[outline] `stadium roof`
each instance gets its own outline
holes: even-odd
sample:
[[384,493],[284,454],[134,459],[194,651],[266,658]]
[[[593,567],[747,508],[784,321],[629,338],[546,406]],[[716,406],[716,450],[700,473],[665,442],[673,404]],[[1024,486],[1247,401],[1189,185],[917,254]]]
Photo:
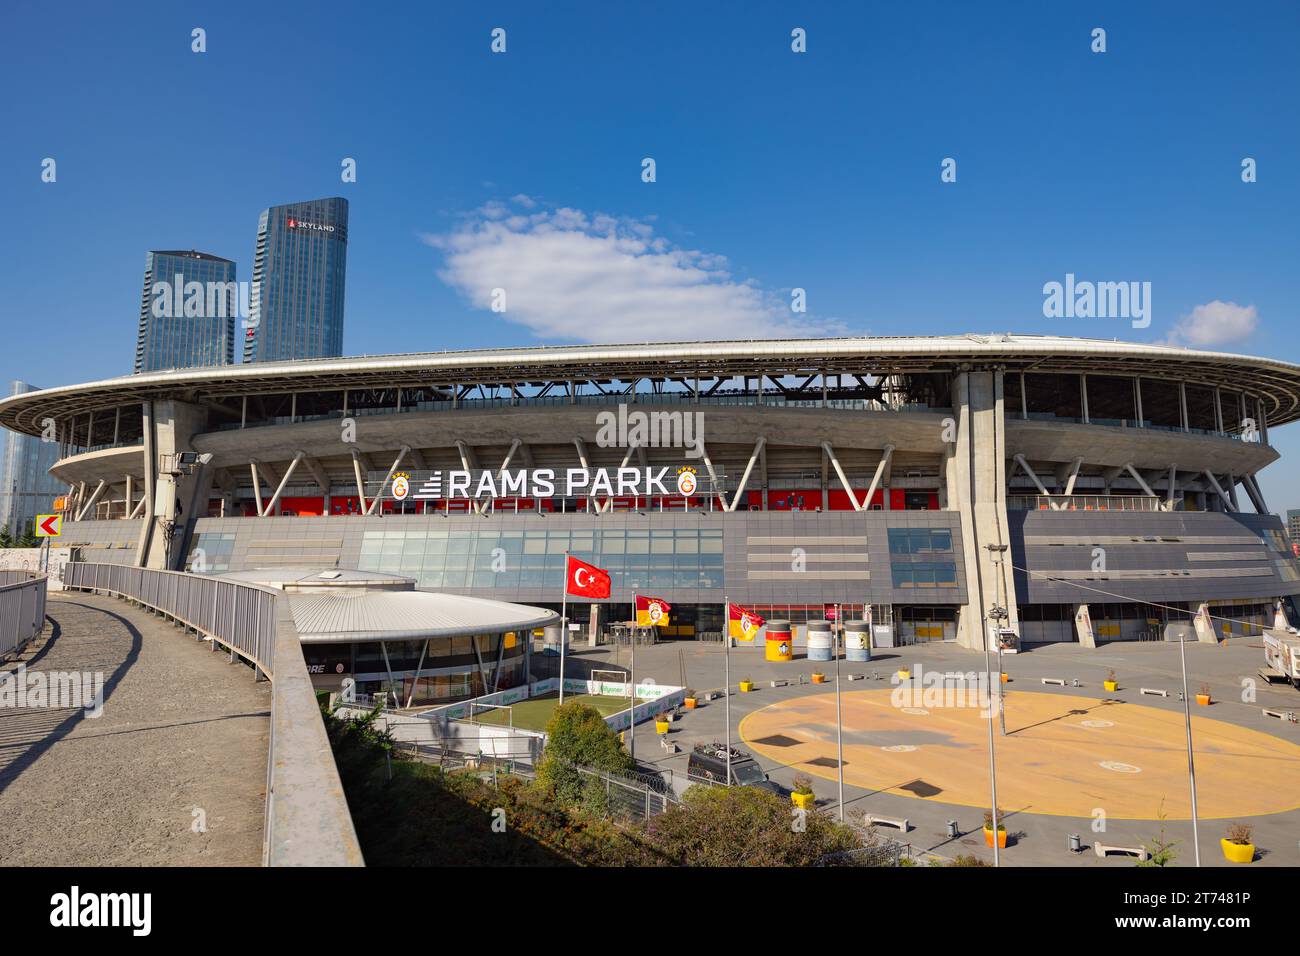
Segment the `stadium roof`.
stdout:
[[255,394],[422,385],[522,384],[561,381],[716,378],[741,375],[876,374],[953,370],[966,363],[982,366],[997,364],[1012,369],[1165,377],[1253,392],[1263,397],[1269,426],[1300,419],[1300,365],[1265,358],[1121,341],[1001,333],[913,337],[860,337],[557,346],[416,353],[241,364],[137,374],[95,382],[44,389],[0,399],[0,425],[36,436],[44,417],[61,418],[148,399],[173,398],[193,402]]

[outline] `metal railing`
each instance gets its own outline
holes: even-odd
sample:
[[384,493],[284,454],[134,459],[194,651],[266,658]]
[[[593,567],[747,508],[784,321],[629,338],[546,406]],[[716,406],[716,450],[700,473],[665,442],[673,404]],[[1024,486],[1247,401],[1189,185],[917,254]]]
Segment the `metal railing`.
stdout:
[[[1141,495],[1100,495],[1096,494],[1044,495],[1009,494],[1006,500],[1008,510],[1050,511],[1129,511],[1154,512],[1167,510],[1165,499]],[[1180,495],[1174,502],[1173,510],[1181,510],[1182,499]]]
[[64,569],[64,589],[99,591],[138,602],[204,634],[255,664],[268,677],[273,677],[278,592],[270,589],[187,573],[107,564],[70,562]]
[[47,575],[25,570],[0,570],[0,660],[20,650],[40,633],[44,625],[48,579]]
[[287,598],[271,589],[187,573],[113,565],[73,562],[65,566],[64,589],[108,593],[158,611],[247,659],[272,682],[271,709],[264,818],[263,863],[268,866],[363,866],[361,851]]

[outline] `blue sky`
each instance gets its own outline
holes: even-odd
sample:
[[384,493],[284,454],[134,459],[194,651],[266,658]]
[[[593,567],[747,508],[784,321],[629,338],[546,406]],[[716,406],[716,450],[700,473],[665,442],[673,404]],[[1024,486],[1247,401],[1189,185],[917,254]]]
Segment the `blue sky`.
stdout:
[[[67,4],[51,9],[10,0],[1,16],[0,299],[8,356],[3,375],[49,385],[130,372],[145,250],[192,247],[237,260],[240,279],[250,278],[257,213],[269,204],[343,194],[351,206],[345,349],[349,354],[550,342],[821,331],[879,334],[1015,331],[1192,343],[1295,361],[1300,149],[1300,5],[1283,1],[1239,8],[1213,3],[797,4],[757,3],[413,4],[398,10],[354,4]],[[1045,319],[1041,286],[1070,272],[1084,279],[1150,281],[1154,322],[1139,331],[1120,319]],[[1283,471],[1300,458],[1299,425],[1273,433],[1285,462],[1262,473],[1271,508],[1300,507],[1300,483]],[[504,261],[511,265],[509,319],[485,309],[487,277]],[[807,289],[807,315],[786,309],[792,286]],[[57,159],[58,182],[40,182],[42,158]],[[792,28],[807,30],[807,54],[790,52]],[[206,29],[208,53],[191,53],[191,29]],[[1241,182],[1242,158],[1257,159],[1258,183]],[[957,183],[939,182],[944,157],[957,159]],[[507,53],[490,53],[492,28],[506,29]],[[356,158],[357,183],[340,182],[342,158]],[[1107,53],[1090,52],[1092,28],[1107,30]],[[641,182],[642,158],[655,158],[657,182]],[[655,317],[666,301],[676,324]]]

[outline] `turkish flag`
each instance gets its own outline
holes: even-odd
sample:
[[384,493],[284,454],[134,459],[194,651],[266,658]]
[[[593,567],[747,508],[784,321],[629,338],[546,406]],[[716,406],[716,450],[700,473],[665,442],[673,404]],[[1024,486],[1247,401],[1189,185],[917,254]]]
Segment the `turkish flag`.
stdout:
[[611,590],[611,580],[608,572],[569,555],[566,562],[566,575],[565,592],[570,595],[593,598],[609,598]]

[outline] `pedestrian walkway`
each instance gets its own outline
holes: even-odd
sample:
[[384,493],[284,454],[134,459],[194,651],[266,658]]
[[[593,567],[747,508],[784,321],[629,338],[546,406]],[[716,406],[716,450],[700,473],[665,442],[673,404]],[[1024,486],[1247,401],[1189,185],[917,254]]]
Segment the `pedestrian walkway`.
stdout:
[[[0,865],[257,865],[261,864],[271,685],[254,681],[252,671],[151,613],[103,595],[51,594],[45,633],[18,659],[0,667],[14,689],[21,663],[28,691],[26,700],[0,702]],[[90,689],[102,674],[102,713],[96,717],[94,701],[68,700],[69,680],[52,679],[56,673],[75,674]],[[42,684],[63,689],[63,699],[44,701],[31,699]]]

